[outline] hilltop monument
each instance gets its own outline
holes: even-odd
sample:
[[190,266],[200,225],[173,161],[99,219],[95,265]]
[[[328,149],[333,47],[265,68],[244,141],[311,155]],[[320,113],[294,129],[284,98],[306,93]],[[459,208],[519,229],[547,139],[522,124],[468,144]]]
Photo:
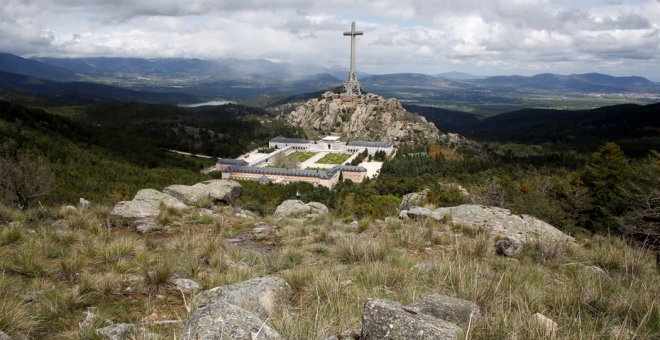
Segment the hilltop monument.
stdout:
[[[386,99],[381,96],[371,93],[362,93],[356,74],[356,37],[365,34],[356,30],[356,24],[352,21],[351,30],[342,34],[351,37],[350,69],[343,93],[328,91],[316,98],[312,98],[304,102],[286,103],[280,107],[283,112],[280,116],[285,122],[293,126],[301,128],[310,139],[319,139],[329,135],[348,143],[356,141],[371,141],[367,145],[378,145],[382,143],[392,143],[392,147],[402,144],[416,144],[420,145],[436,143],[449,144],[451,136],[441,133],[435,125],[419,115],[407,111],[398,100],[394,98]],[[363,150],[365,146],[358,146],[355,150]],[[293,111],[284,112],[292,107],[296,107]]]
[[351,31],[342,33],[345,36],[351,36],[351,47],[350,64],[350,68],[347,82],[345,84],[345,89],[344,96],[361,96],[361,88],[356,76],[355,61],[356,36],[365,34],[360,31],[356,31],[354,20],[351,25]]

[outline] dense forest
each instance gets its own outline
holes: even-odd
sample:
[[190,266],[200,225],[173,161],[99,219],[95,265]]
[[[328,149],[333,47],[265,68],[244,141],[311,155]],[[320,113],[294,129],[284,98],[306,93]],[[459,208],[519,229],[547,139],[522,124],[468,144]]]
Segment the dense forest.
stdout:
[[476,140],[530,144],[551,145],[554,150],[576,150],[580,152],[590,152],[599,146],[609,141],[615,141],[630,156],[643,156],[651,149],[658,149],[660,145],[660,137],[658,129],[660,125],[660,103],[645,105],[628,104],[609,106],[588,110],[557,110],[532,108],[508,112],[485,118],[473,114],[431,107],[404,105],[409,111],[418,113],[434,123],[444,132],[454,132]]
[[73,203],[81,197],[98,202],[113,202],[131,197],[139,189],[149,187],[160,189],[174,183],[190,184],[210,177],[200,174],[200,170],[215,163],[210,159],[182,157],[162,150],[171,149],[220,157],[235,157],[279,134],[296,134],[295,130],[278,124],[263,124],[256,118],[242,116],[249,115],[257,116],[254,111],[244,107],[231,105],[226,107],[205,109],[185,109],[171,106],[129,103],[103,104],[79,107],[46,106],[42,108],[32,108],[7,102],[0,102],[0,144],[11,143],[19,152],[48,165],[55,178],[52,193],[39,199],[44,203]]

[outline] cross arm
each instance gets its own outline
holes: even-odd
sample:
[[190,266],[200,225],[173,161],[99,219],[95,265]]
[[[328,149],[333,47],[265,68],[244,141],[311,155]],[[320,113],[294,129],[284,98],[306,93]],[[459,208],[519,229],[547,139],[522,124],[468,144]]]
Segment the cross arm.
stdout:
[[357,32],[344,32],[343,35],[346,36],[350,36],[363,35],[364,33],[360,31],[355,31]]

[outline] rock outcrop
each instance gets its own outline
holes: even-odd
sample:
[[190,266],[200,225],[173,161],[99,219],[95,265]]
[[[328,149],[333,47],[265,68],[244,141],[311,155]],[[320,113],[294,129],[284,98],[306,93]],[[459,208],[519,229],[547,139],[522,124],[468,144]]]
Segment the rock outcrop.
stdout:
[[162,203],[165,207],[171,207],[177,209],[185,208],[187,206],[179,200],[171,196],[153,189],[141,189],[131,201],[123,201],[116,204],[111,213],[114,224],[123,224],[132,225],[151,224],[155,218],[160,212],[160,207]]
[[551,225],[541,220],[531,216],[514,214],[507,209],[478,205],[467,204],[459,206],[432,209],[417,207],[413,207],[406,211],[407,216],[412,218],[425,217],[443,221],[450,216],[453,223],[466,225],[472,228],[484,228],[488,230],[494,238],[498,239],[503,238],[509,238],[514,241],[527,242],[545,241],[554,242],[574,242],[575,240]]
[[318,202],[313,202],[305,203],[299,200],[286,200],[277,207],[275,211],[274,216],[279,217],[294,217],[317,216],[327,215],[329,211],[327,207],[323,204]]
[[401,210],[406,210],[414,206],[425,206],[428,202],[428,193],[431,191],[428,189],[424,189],[423,191],[415,193],[410,193],[403,196],[399,208]]
[[178,199],[186,204],[193,205],[204,199],[210,199],[215,202],[231,203],[241,194],[241,187],[238,182],[231,180],[211,180],[199,183],[190,186],[184,185],[170,185],[163,192]]
[[300,105],[294,111],[280,116],[289,124],[303,128],[309,136],[313,138],[332,133],[339,134],[348,139],[359,140],[387,140],[399,142],[416,142],[423,143],[440,141],[442,135],[433,123],[428,122],[425,118],[405,110],[399,101],[395,99],[386,99],[380,96],[369,93],[354,99],[344,98],[332,92],[326,92],[318,98],[310,100]]
[[368,299],[365,303],[362,319],[362,329],[361,340],[392,339],[454,339],[462,333],[461,328],[450,322],[427,315],[419,312],[413,308],[407,307],[395,302],[379,299]]
[[222,300],[216,300],[209,304],[195,310],[186,324],[180,339],[185,340],[207,339],[208,340],[234,339],[239,340],[274,340],[284,339],[278,333],[256,315],[249,311]]
[[162,203],[166,208],[182,209],[186,207],[184,203],[172,196],[162,192],[152,189],[143,189],[138,191],[132,201],[138,201],[143,202],[155,207],[159,207]]
[[155,221],[162,207],[177,209],[182,209],[188,207],[188,204],[195,204],[204,199],[209,199],[213,202],[232,203],[240,194],[242,188],[238,182],[231,180],[210,180],[190,186],[184,185],[172,185],[168,187],[162,192],[152,189],[143,189],[137,192],[134,198],[129,201],[123,201],[116,204],[110,214],[113,225],[127,225],[137,227],[138,231],[145,233],[159,228]]
[[200,308],[211,303],[218,301],[230,303],[245,308],[260,317],[265,318],[274,314],[282,307],[283,303],[289,299],[291,294],[291,289],[286,281],[280,278],[272,276],[264,276],[226,286],[222,286],[201,292],[192,301],[193,308]]
[[454,323],[466,329],[470,321],[481,316],[480,308],[473,302],[444,295],[439,294],[435,294],[426,297],[407,306],[418,312],[437,318]]

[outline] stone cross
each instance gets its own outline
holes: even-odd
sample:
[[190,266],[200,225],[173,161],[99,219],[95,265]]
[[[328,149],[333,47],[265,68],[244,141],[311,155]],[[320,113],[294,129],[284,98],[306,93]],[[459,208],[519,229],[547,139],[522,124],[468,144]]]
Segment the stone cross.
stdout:
[[348,80],[345,84],[345,95],[352,96],[357,96],[361,94],[360,86],[357,80],[355,66],[355,56],[356,40],[356,36],[365,34],[360,31],[356,31],[355,26],[354,20],[351,25],[351,31],[342,33],[345,36],[351,36],[351,47],[350,68],[349,73]]

